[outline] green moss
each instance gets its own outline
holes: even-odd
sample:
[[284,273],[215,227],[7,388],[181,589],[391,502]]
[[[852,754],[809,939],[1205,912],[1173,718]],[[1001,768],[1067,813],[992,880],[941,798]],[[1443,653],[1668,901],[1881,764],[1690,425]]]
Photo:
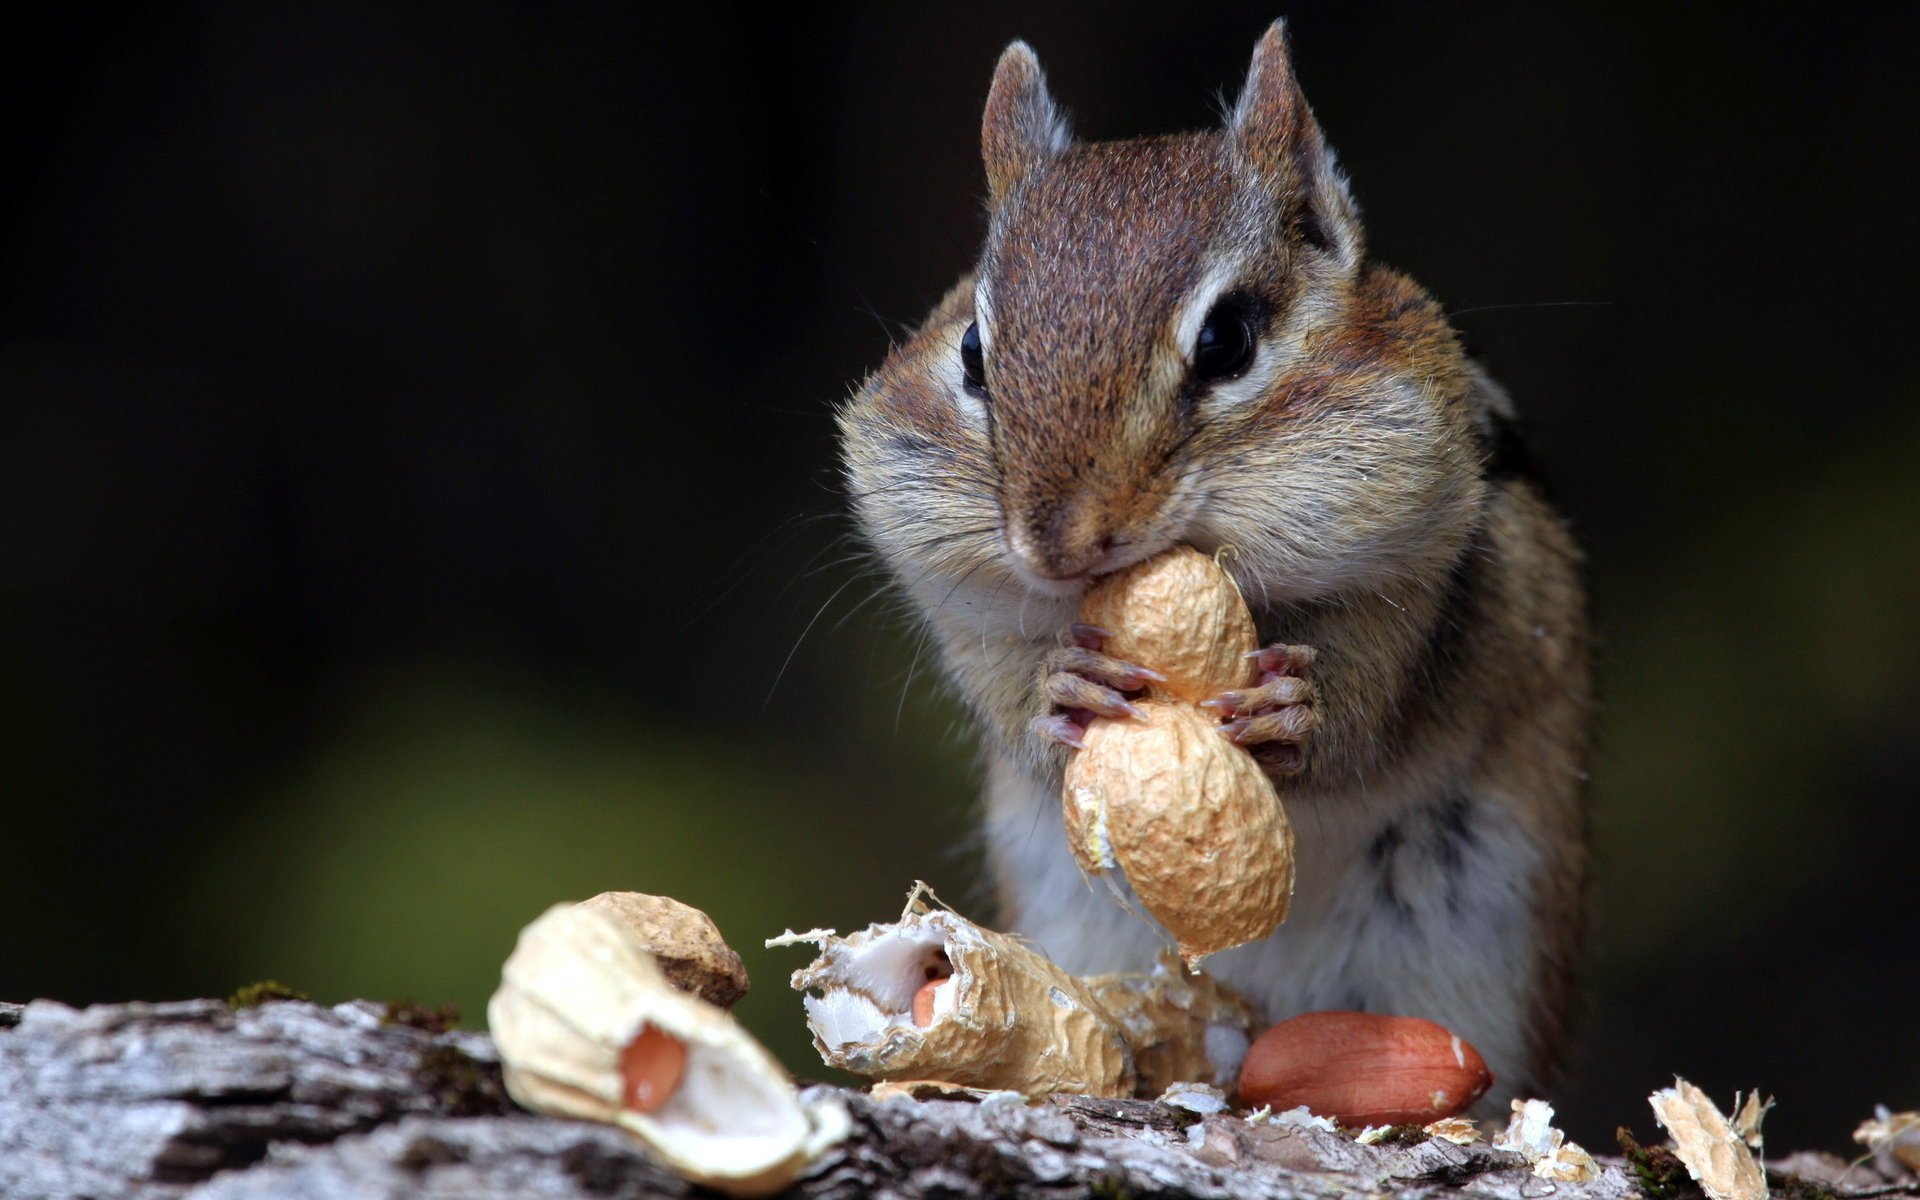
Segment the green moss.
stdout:
[[1205,1119],[1205,1115],[1177,1106],[1164,1104],[1161,1108],[1162,1113],[1171,1119],[1177,1129],[1183,1131],[1195,1125],[1202,1123]]
[[408,999],[388,1000],[382,1016],[382,1024],[404,1026],[430,1033],[439,1034],[459,1027],[461,1018],[459,1005],[453,1001],[435,1005],[423,1005]]
[[1132,1194],[1120,1179],[1113,1177],[1103,1177],[1090,1182],[1090,1194],[1100,1200],[1132,1200]]
[[417,1075],[422,1090],[433,1096],[442,1113],[453,1116],[475,1116],[504,1114],[511,1109],[498,1069],[478,1061],[451,1045],[441,1042],[424,1048],[420,1053]]
[[1616,1139],[1626,1160],[1642,1191],[1651,1200],[1670,1200],[1690,1185],[1690,1178],[1685,1166],[1674,1153],[1663,1148],[1642,1146],[1624,1126],[1616,1129]]
[[1432,1138],[1420,1124],[1401,1124],[1389,1127],[1385,1133],[1371,1144],[1376,1145],[1391,1145],[1410,1146],[1423,1144]]
[[255,1007],[273,1001],[308,1001],[309,996],[275,980],[259,981],[242,986],[229,996],[227,1002],[232,1009],[237,1010]]

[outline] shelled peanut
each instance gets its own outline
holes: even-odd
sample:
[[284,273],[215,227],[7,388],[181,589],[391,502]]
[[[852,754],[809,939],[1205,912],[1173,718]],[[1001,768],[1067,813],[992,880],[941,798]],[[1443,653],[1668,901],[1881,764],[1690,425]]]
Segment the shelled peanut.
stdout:
[[1301,1105],[1351,1126],[1425,1124],[1463,1112],[1491,1086],[1493,1077],[1475,1048],[1442,1026],[1420,1018],[1340,1011],[1305,1013],[1272,1026],[1253,1042],[1240,1069],[1238,1092],[1242,1104],[1286,1109]]

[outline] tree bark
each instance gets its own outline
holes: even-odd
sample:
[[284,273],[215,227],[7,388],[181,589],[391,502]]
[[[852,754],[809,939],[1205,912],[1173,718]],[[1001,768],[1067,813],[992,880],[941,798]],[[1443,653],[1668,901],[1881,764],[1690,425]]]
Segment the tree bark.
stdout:
[[[493,1045],[483,1034],[409,1027],[364,1000],[328,1008],[292,1000],[236,1010],[219,1001],[103,1005],[81,1011],[42,1000],[29,1005],[0,1005],[0,1196],[10,1200],[509,1200],[616,1200],[706,1194],[649,1161],[643,1148],[614,1128],[524,1114],[505,1098]],[[1621,1160],[1607,1158],[1599,1181],[1576,1185],[1537,1179],[1514,1154],[1430,1139],[1410,1145],[1359,1145],[1346,1134],[1229,1115],[1199,1116],[1155,1103],[1062,1097],[1036,1104],[871,1098],[848,1090],[854,1134],[822,1157],[789,1194],[802,1197],[1200,1197],[1221,1200],[1326,1200],[1346,1196],[1414,1200],[1456,1194],[1467,1200],[1636,1200],[1641,1190]],[[1836,1159],[1800,1155],[1795,1167],[1841,1197],[1920,1193],[1911,1179],[1891,1184],[1876,1173],[1835,1174]]]

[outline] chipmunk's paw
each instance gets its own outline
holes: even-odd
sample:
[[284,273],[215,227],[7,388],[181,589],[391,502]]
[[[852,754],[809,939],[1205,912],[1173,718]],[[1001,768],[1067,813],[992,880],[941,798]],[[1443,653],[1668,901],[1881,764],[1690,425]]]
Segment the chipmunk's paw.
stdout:
[[1305,766],[1305,747],[1318,722],[1316,689],[1304,675],[1316,652],[1307,646],[1275,645],[1252,653],[1260,674],[1254,687],[1227,691],[1200,703],[1230,719],[1220,728],[1224,736],[1250,750],[1261,763],[1279,774],[1295,774]]
[[1138,717],[1139,711],[1130,701],[1143,693],[1148,683],[1164,681],[1162,674],[1145,667],[1115,659],[1101,652],[1109,633],[1095,626],[1074,623],[1061,633],[1058,647],[1049,653],[1043,664],[1040,687],[1049,707],[1048,714],[1035,718],[1031,727],[1039,737],[1079,749],[1086,729],[1095,717],[1124,718]]

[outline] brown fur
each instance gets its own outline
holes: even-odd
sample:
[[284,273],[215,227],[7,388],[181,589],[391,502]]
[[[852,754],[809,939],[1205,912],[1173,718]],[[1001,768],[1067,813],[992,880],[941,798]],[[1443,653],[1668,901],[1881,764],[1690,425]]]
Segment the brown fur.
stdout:
[[[1275,774],[1300,833],[1302,876],[1294,920],[1267,943],[1219,956],[1220,972],[1279,1018],[1303,1006],[1391,1008],[1448,1022],[1479,1045],[1511,1090],[1544,1085],[1558,1051],[1581,946],[1589,689],[1584,604],[1572,538],[1532,484],[1488,472],[1492,433],[1511,418],[1506,397],[1469,362],[1438,304],[1409,279],[1366,261],[1355,210],[1289,65],[1278,25],[1257,48],[1248,86],[1224,131],[1069,146],[1033,55],[1018,43],[1001,58],[982,131],[994,209],[977,273],[959,283],[840,414],[847,475],[864,530],[927,621],[947,675],[978,720],[989,759],[989,849],[1009,918],[1073,967],[1140,965],[1152,942],[1073,891],[1077,876],[1047,829],[1064,752],[1028,730],[1050,707],[1040,684],[1084,581],[1181,541],[1228,557],[1267,643],[1312,646],[1316,725],[1302,770]],[[1182,335],[1226,289],[1255,298],[1260,357],[1239,380],[1196,383]],[[985,344],[986,395],[960,387],[959,338],[978,319]]]

